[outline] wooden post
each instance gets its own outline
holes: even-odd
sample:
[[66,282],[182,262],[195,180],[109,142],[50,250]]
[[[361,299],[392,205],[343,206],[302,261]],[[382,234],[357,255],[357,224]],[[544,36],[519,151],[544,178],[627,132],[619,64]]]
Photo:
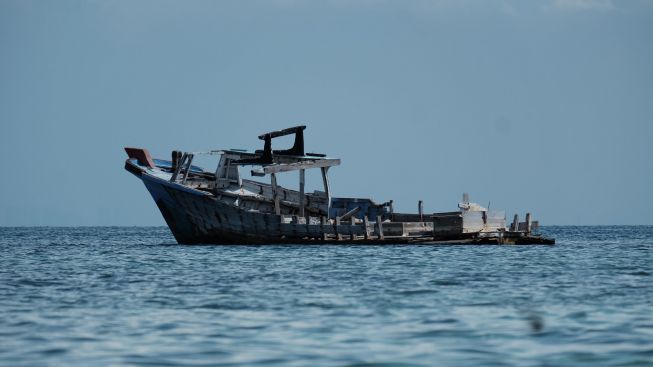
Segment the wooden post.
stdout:
[[364,216],[363,222],[364,228],[364,239],[368,240],[370,237],[369,224],[369,220],[367,216]]
[[384,238],[382,222],[381,216],[377,216],[377,223],[378,235],[378,239],[383,240],[384,240]]
[[336,235],[336,239],[337,241],[341,241],[342,239],[342,235],[340,231],[341,220],[339,216],[336,216],[335,226],[336,230],[335,229]]
[[299,216],[304,216],[304,203],[305,199],[304,197],[305,175],[305,170],[300,168],[299,173]]
[[178,150],[173,150],[172,153],[172,166],[171,168],[173,172],[177,171],[177,168],[179,164],[179,161],[181,152],[177,151]]
[[325,230],[325,228],[327,224],[327,218],[324,216],[322,216],[321,219],[321,224],[322,240],[325,241],[327,240],[327,234]]
[[183,174],[182,184],[185,184],[189,174],[192,166],[192,161],[194,156],[191,152],[191,154],[188,154],[188,159],[187,168],[186,168],[184,173]]
[[420,218],[420,222],[423,222],[423,202],[424,201],[420,200],[418,202],[418,211]]
[[280,206],[278,190],[277,182],[275,173],[271,173],[271,181],[273,196],[275,214],[280,215]]
[[172,182],[176,182],[179,174],[182,170],[185,162],[188,156],[186,153],[183,153],[181,158],[179,159],[179,163],[176,168],[170,180]]
[[532,222],[531,221],[531,213],[526,213],[526,233],[530,233],[531,231]]
[[517,232],[519,228],[519,218],[518,214],[515,214],[514,217],[513,222],[510,229],[513,232]]
[[326,193],[327,207],[327,216],[328,218],[330,214],[331,202],[331,195],[330,191],[328,175],[328,171],[329,167],[322,167],[321,170],[324,187],[325,195]]

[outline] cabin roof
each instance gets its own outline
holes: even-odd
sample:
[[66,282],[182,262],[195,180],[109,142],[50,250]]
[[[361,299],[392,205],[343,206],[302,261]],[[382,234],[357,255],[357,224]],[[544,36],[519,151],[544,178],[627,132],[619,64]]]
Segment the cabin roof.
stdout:
[[[324,154],[316,153],[307,153],[304,149],[304,143],[303,132],[307,126],[301,125],[276,131],[272,131],[260,135],[258,138],[264,141],[264,146],[262,150],[250,151],[242,149],[225,149],[220,152],[231,155],[233,160],[230,164],[241,165],[250,165],[263,167],[262,169],[252,171],[259,175],[298,170],[302,170],[316,168],[325,168],[340,165],[340,159],[328,157]],[[290,149],[272,150],[272,139],[293,134],[295,135],[294,144]]]

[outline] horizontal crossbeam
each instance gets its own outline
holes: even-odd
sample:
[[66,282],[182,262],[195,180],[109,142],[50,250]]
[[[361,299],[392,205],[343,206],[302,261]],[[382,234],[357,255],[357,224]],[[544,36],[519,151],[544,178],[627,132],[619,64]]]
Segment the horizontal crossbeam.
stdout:
[[270,165],[263,167],[263,172],[266,174],[293,171],[297,170],[317,168],[337,166],[340,165],[340,159],[320,159],[318,160],[308,160],[299,162],[284,164],[278,164]]

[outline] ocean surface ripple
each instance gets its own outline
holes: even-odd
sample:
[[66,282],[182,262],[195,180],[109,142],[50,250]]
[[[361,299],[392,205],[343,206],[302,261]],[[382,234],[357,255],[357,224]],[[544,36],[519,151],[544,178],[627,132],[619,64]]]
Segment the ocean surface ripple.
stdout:
[[393,366],[653,366],[653,226],[602,226],[598,227],[544,227],[543,232],[558,239],[556,246],[335,246],[331,245],[203,246],[177,246],[166,227],[0,228],[0,366]]

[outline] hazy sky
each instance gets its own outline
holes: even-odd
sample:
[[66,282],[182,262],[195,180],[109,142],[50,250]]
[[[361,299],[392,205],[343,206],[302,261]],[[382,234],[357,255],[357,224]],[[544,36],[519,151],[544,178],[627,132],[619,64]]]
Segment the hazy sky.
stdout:
[[[162,218],[142,183],[124,170],[124,146],[145,146],[156,156],[168,158],[172,149],[261,148],[258,133],[305,123],[307,151],[322,152],[342,158],[342,166],[332,170],[332,186],[336,196],[371,196],[379,202],[394,199],[396,210],[415,211],[421,198],[427,211],[453,211],[464,190],[478,203],[522,214],[529,210],[544,224],[653,224],[653,2],[596,0],[516,1],[343,1],[272,0],[262,1],[0,1],[0,151],[3,161],[0,188],[0,225],[164,225]],[[283,182],[296,186],[297,173],[290,173]],[[319,188],[321,181],[309,174],[309,187]]]

